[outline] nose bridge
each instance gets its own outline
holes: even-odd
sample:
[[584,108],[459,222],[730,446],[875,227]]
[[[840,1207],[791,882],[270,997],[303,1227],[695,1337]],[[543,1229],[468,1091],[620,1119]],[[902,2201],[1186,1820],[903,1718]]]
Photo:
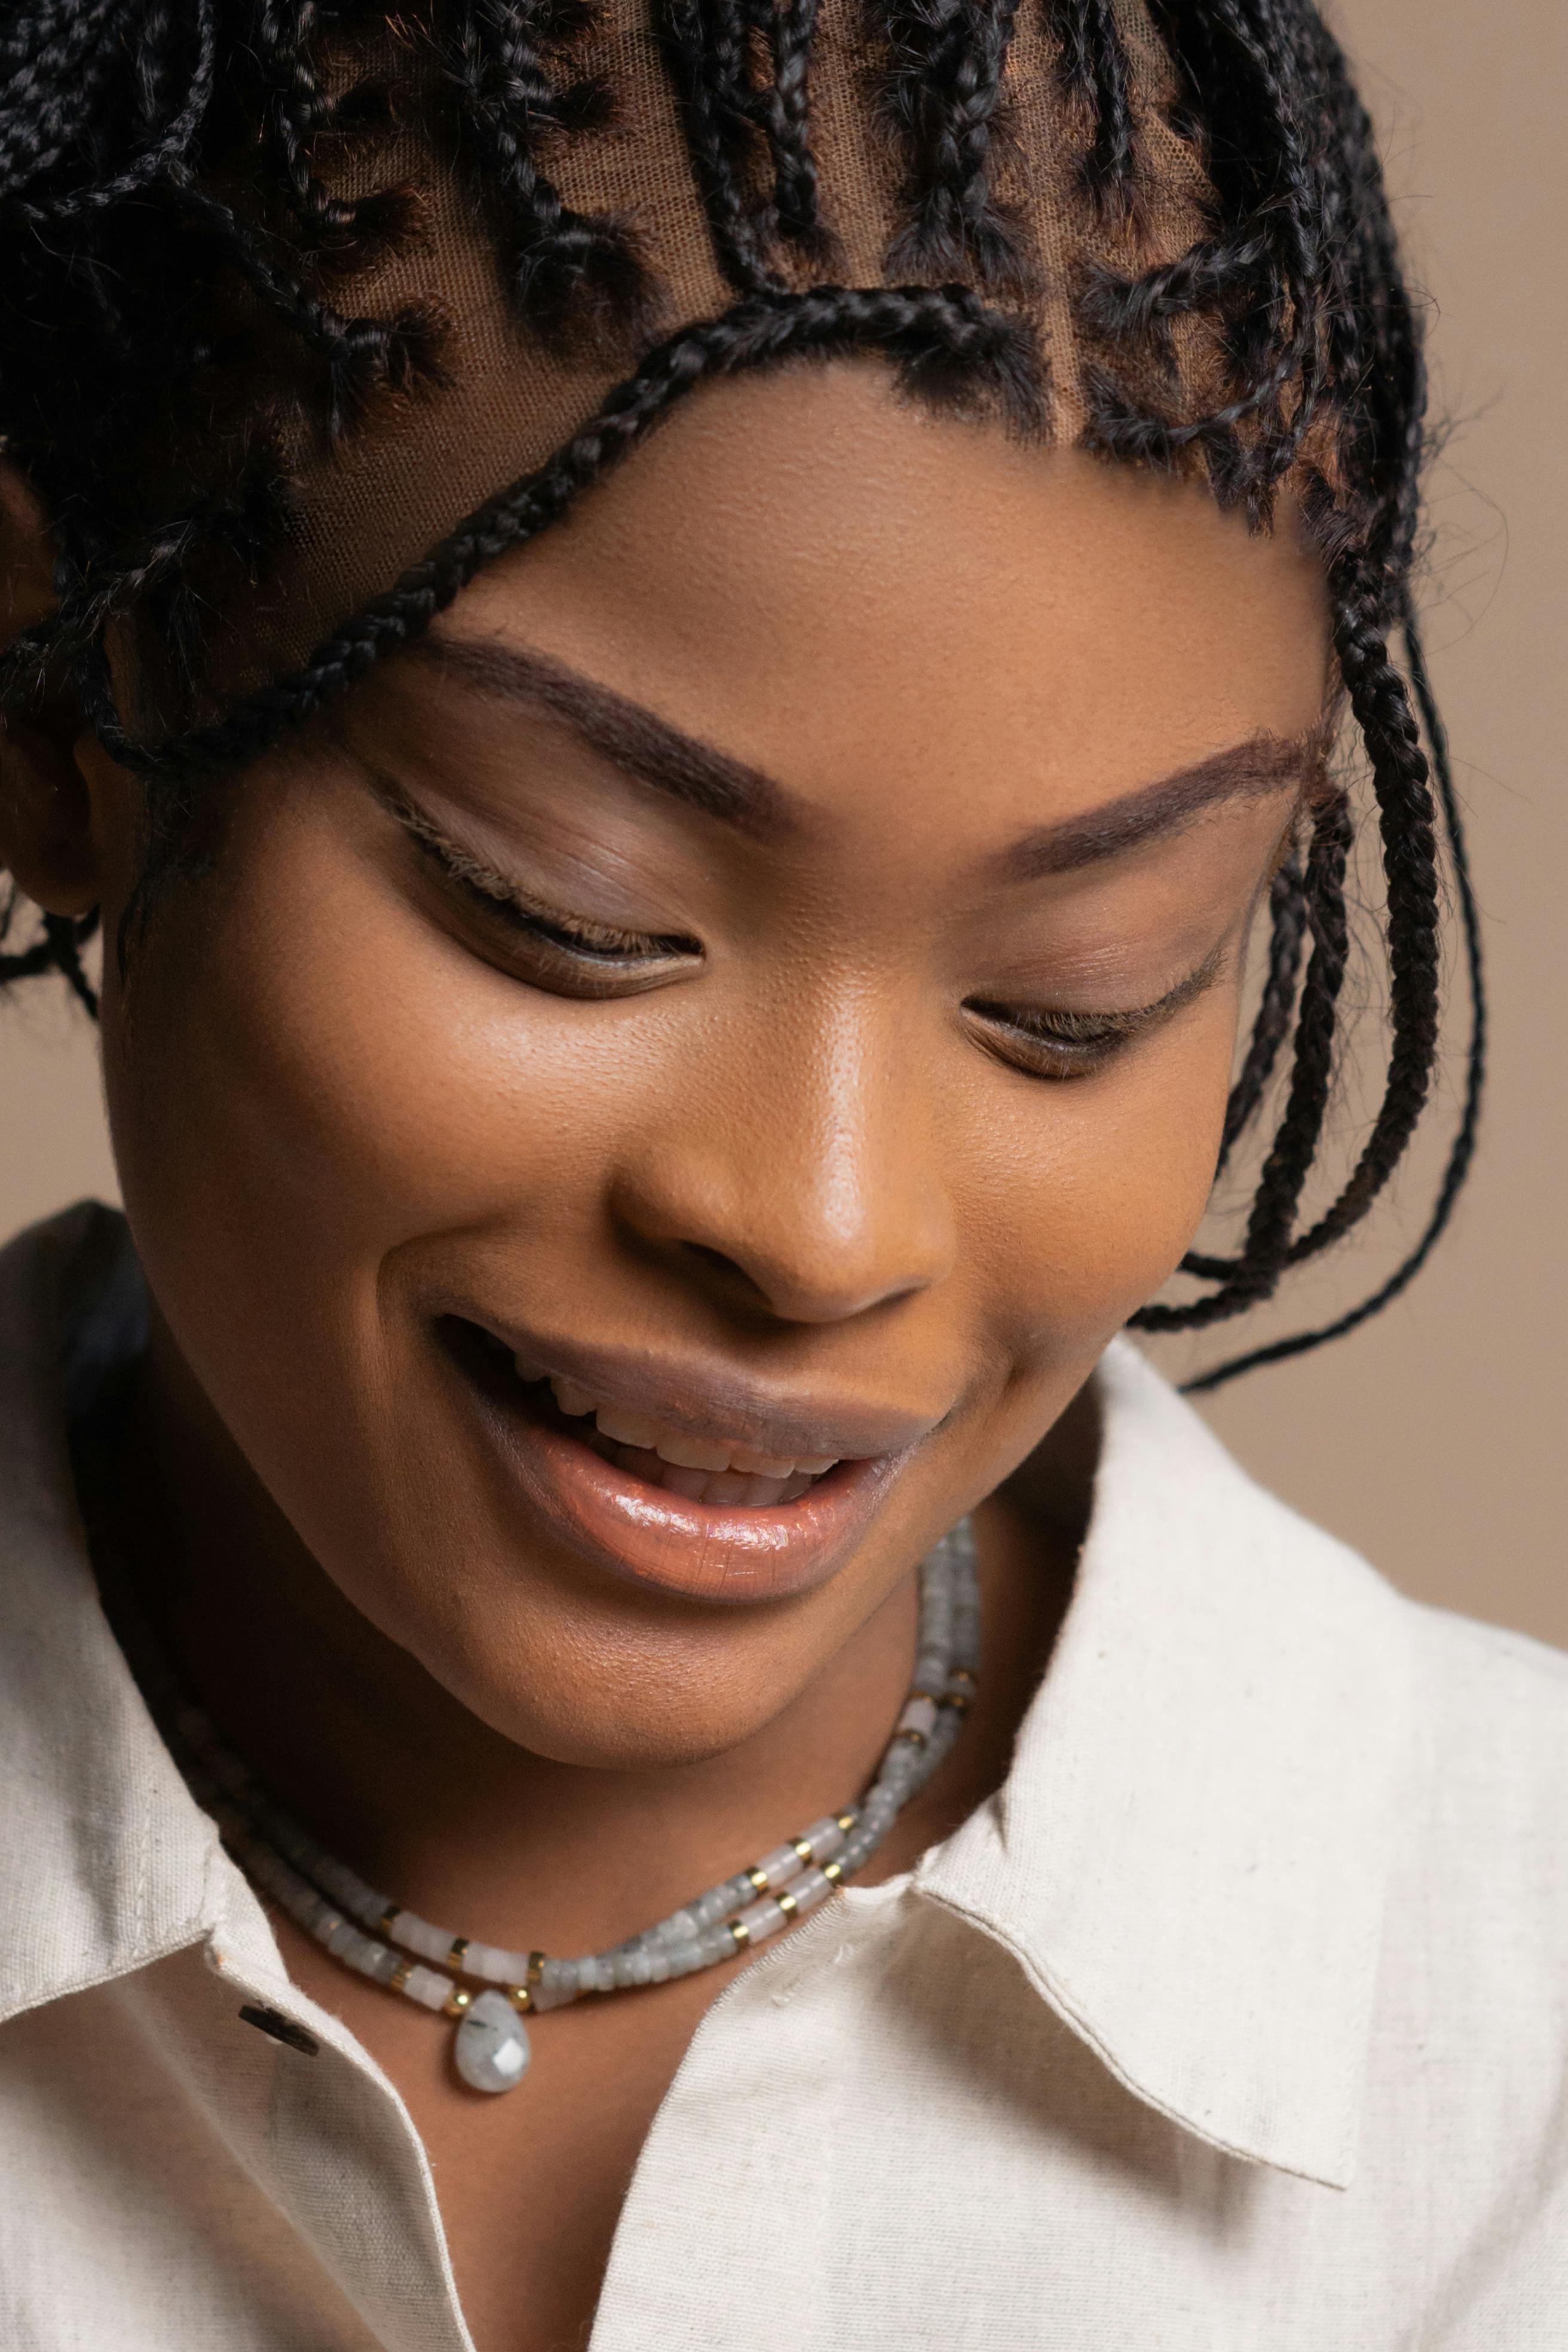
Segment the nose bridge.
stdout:
[[782,1318],[804,1321],[839,1320],[933,1286],[952,1266],[953,1221],[931,1117],[894,1006],[876,987],[841,979],[786,1008],[775,1007],[722,1044],[710,1038],[680,1114],[644,1139],[622,1207],[647,1239],[729,1260]]

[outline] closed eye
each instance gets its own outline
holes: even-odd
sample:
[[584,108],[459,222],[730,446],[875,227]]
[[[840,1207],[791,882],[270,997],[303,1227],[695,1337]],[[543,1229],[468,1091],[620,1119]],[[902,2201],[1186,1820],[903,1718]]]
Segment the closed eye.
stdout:
[[501,877],[468,870],[433,844],[422,841],[419,847],[442,868],[446,877],[485,914],[499,916],[512,928],[577,955],[606,961],[645,961],[692,950],[695,943],[679,937],[629,932],[550,909],[528,897],[518,886]]
[[494,960],[520,966],[520,974],[535,984],[567,994],[599,995],[635,992],[676,963],[701,957],[700,943],[686,935],[641,933],[601,923],[550,905],[441,832],[424,813],[384,783],[376,793],[449,898],[499,950]]
[[1103,1067],[1131,1043],[1152,1031],[1207,990],[1224,968],[1226,942],[1221,941],[1195,971],[1152,1003],[1140,1008],[1093,1013],[1010,1005],[991,999],[966,999],[963,1012],[987,1049],[1026,1074],[1058,1079],[1089,1076]]

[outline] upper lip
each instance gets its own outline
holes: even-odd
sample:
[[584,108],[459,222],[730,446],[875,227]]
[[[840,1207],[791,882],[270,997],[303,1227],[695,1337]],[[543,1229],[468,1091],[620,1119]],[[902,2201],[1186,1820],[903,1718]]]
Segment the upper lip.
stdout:
[[941,1424],[951,1408],[930,1412],[849,1397],[791,1392],[734,1370],[587,1346],[577,1340],[543,1336],[486,1313],[470,1317],[513,1355],[524,1378],[565,1378],[591,1392],[596,1402],[620,1405],[668,1428],[700,1438],[721,1438],[766,1454],[796,1458],[870,1459],[907,1450]]

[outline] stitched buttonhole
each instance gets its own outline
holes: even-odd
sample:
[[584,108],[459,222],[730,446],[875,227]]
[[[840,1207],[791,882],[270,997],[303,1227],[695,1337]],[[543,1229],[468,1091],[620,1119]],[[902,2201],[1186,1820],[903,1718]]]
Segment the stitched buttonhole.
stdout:
[[308,2056],[318,2055],[319,2042],[305,2029],[272,2009],[246,2003],[238,2011],[241,2020],[279,2042]]

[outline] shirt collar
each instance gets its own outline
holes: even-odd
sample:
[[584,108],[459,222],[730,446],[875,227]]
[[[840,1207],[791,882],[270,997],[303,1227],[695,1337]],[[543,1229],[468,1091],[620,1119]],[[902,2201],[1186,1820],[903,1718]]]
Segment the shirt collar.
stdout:
[[1029,1980],[1137,2096],[1223,2150],[1332,2186],[1347,2186],[1353,2168],[1407,1703],[1408,1643],[1403,1602],[1361,1559],[1258,1487],[1128,1342],[1116,1343],[1098,1373],[1102,1430],[1093,1513],[1072,1600],[1045,1683],[1020,1731],[1013,1769],[1001,1794],[925,1861],[916,1885],[1011,1948]]
[[192,1801],[153,1727],[100,1607],[75,1502],[67,1449],[68,1333],[98,1322],[98,1338],[125,1294],[121,1273],[130,1254],[122,1219],[87,1202],[13,1242],[0,1256],[0,1844],[5,1924],[0,1941],[0,2019],[142,1966],[206,1937],[222,1913],[223,1861],[215,1829]]
[[[1255,1486],[1133,1348],[1118,1342],[1097,1375],[1103,1428],[1092,1517],[1071,1605],[1004,1790],[921,1864],[916,1886],[1006,1944],[1030,1983],[1137,2097],[1223,2150],[1335,2186],[1351,2179],[1394,1819],[1408,1671],[1402,1604],[1363,1562]],[[65,1433],[68,1381],[123,1345],[136,1275],[122,1219],[88,1203],[15,1241],[0,1256],[0,1875],[8,1894],[0,1948],[0,2018],[132,1969],[209,1936],[225,1916],[232,1872],[156,1733],[100,1608],[71,1487]]]

